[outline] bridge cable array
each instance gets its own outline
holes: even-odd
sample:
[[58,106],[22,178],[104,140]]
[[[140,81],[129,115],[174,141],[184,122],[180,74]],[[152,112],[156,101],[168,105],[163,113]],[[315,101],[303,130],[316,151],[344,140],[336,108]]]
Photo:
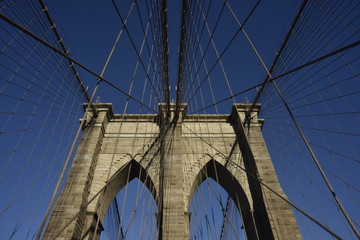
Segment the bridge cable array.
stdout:
[[[117,35],[100,74],[83,64],[86,60],[75,60],[62,31],[54,15],[56,8],[45,5],[46,1],[6,1],[0,3],[1,30],[0,97],[3,104],[0,111],[0,137],[3,147],[0,153],[0,183],[6,197],[0,206],[0,221],[7,221],[7,237],[41,238],[50,213],[61,189],[68,199],[65,181],[75,151],[82,153],[80,139],[89,137],[80,130],[91,131],[96,120],[97,110],[103,100],[114,102],[114,111],[120,110],[118,135],[123,134],[127,113],[137,114],[131,155],[117,153],[119,141],[109,151],[113,152],[106,174],[107,183],[66,223],[59,228],[58,236],[101,194],[107,191],[113,177],[110,173],[117,168],[119,172],[139,167],[135,162],[140,162],[145,169],[140,168],[138,176],[128,176],[124,187],[112,202],[103,222],[98,217],[95,232],[105,226],[105,234],[116,239],[149,237],[154,238],[162,237],[156,223],[164,212],[163,192],[158,193],[148,184],[150,176],[143,172],[158,168],[159,179],[151,179],[161,186],[165,186],[162,170],[165,153],[159,150],[164,139],[171,145],[174,136],[169,133],[180,113],[180,104],[187,103],[187,115],[192,114],[194,119],[202,119],[201,113],[218,116],[202,125],[183,128],[186,134],[200,141],[195,147],[186,137],[183,144],[202,162],[209,157],[199,154],[201,147],[208,147],[215,169],[219,167],[214,159],[225,159],[227,163],[249,174],[243,166],[241,153],[230,156],[217,150],[212,139],[196,136],[198,129],[216,127],[226,153],[235,148],[235,137],[230,145],[226,130],[222,124],[222,116],[232,103],[245,101],[251,113],[256,103],[262,103],[260,114],[265,120],[263,133],[283,187],[290,200],[282,199],[293,207],[303,238],[318,239],[330,234],[337,239],[359,239],[358,213],[351,210],[359,208],[359,187],[356,180],[356,173],[359,168],[358,133],[359,124],[358,87],[360,61],[357,52],[360,43],[359,4],[354,1],[305,1],[293,3],[292,11],[285,31],[275,33],[284,39],[272,62],[265,59],[273,57],[271,46],[267,48],[257,37],[266,32],[270,41],[272,35],[258,25],[269,6],[260,0],[250,4],[242,3],[240,7],[232,1],[217,1],[183,0],[180,13],[179,46],[177,71],[175,119],[170,119],[172,66],[175,56],[172,52],[177,46],[171,40],[172,24],[176,25],[169,14],[175,7],[167,1],[130,1],[119,8],[119,1],[113,0],[105,7],[110,10]],[[190,204],[190,235],[192,239],[245,239],[244,221],[248,220],[247,216],[241,216],[237,207],[242,200],[232,198],[221,186],[221,178],[204,173],[206,180],[198,185]],[[159,102],[167,105],[167,122],[156,131],[149,125],[145,132],[149,139],[138,146],[137,138],[141,121],[147,121],[156,115]],[[281,197],[261,180],[254,176],[261,185]],[[325,180],[330,191],[320,182],[321,177]],[[190,179],[192,174],[185,172],[185,177]],[[125,164],[118,168],[119,160]],[[248,115],[245,125],[251,122]],[[146,113],[146,120],[139,118]],[[49,205],[48,210],[42,208]]]

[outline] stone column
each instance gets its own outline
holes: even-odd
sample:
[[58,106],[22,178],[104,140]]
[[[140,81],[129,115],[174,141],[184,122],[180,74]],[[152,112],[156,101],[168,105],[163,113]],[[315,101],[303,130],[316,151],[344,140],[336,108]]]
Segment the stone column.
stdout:
[[245,123],[245,117],[247,112],[252,104],[234,104],[232,113],[232,117],[235,122],[235,131],[237,135],[238,142],[243,155],[246,170],[253,175],[247,174],[247,176],[253,201],[253,214],[258,234],[260,239],[301,239],[300,232],[297,223],[290,205],[277,196],[258,182],[253,176],[256,176],[269,187],[285,198],[287,198],[280,185],[272,162],[262,135],[261,129],[264,121],[258,118],[258,114],[260,109],[260,104],[256,104],[251,114],[250,122]]
[[[182,132],[181,125],[185,110],[186,104],[180,104],[180,113],[177,121],[172,123],[171,127],[163,134],[165,134],[162,145],[162,151],[161,168],[162,168],[160,176],[163,180],[160,184],[160,198],[162,198],[162,207],[160,207],[160,222],[159,239],[170,239],[174,240],[179,239],[183,240],[185,239],[189,239],[189,230],[187,229],[189,226],[189,214],[185,208],[184,193],[184,186],[183,188],[184,180],[182,152]],[[160,114],[163,118],[166,116],[167,106],[164,104],[160,106]],[[171,111],[170,118],[170,122],[174,117],[175,105],[171,103],[170,110]]]
[[[64,188],[56,202],[46,229],[44,234],[43,239],[53,239],[59,232],[81,209],[83,205],[87,203],[93,177],[94,169],[96,168],[97,160],[101,147],[105,129],[112,113],[111,104],[97,104],[98,115],[95,119],[90,116],[87,120],[89,125],[85,128],[77,150]],[[88,214],[85,208],[74,220],[73,220],[63,232],[61,232],[57,239],[85,239],[86,236],[93,237],[94,235],[94,229],[84,229],[87,220],[88,221],[94,222],[94,217],[97,221],[96,214]],[[102,229],[102,226],[100,222],[98,229]],[[94,114],[90,111],[90,115]]]

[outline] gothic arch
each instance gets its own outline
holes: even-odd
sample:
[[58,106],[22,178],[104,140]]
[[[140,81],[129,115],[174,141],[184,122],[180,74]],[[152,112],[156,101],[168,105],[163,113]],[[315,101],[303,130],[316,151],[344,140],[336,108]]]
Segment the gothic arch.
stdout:
[[[96,216],[88,218],[82,236],[82,238],[90,237],[90,239],[94,236],[98,236],[102,230],[101,226],[96,227],[98,218],[100,221],[100,226],[103,221],[106,213],[112,201],[115,197],[121,190],[125,186],[134,179],[137,178],[146,186],[152,195],[155,201],[158,206],[157,197],[157,193],[154,182],[152,180],[146,169],[145,169],[135,160],[133,159],[128,162],[119,168],[110,178],[109,183],[92,205],[92,207],[88,208],[88,215]],[[97,184],[95,181],[93,184]],[[97,232],[95,235],[95,231]]]
[[131,181],[135,178],[138,178],[148,189],[153,196],[156,202],[157,199],[155,186],[150,176],[144,168],[135,160],[132,160],[126,164],[122,167],[110,178],[109,183],[107,187],[104,192],[100,195],[97,201],[97,211],[100,219],[103,219],[109,206],[111,202],[120,191],[124,187]]
[[239,182],[233,174],[223,165],[214,159],[212,158],[200,169],[195,178],[190,190],[188,206],[189,206],[195,192],[202,183],[208,178],[212,178],[221,186],[225,189],[233,200],[239,211],[243,220],[244,228],[248,239],[257,239],[256,234],[256,228],[253,221],[251,212],[251,205],[249,200],[243,188]]

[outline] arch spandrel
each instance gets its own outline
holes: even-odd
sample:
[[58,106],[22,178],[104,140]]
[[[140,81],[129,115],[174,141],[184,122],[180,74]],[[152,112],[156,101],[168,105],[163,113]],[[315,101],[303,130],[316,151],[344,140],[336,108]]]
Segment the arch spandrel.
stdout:
[[[157,160],[155,154],[152,153],[156,151],[156,146],[150,146],[156,142],[159,127],[155,120],[155,115],[148,114],[144,115],[132,115],[112,114],[111,105],[109,105],[109,120],[107,124],[103,129],[103,137],[101,147],[96,164],[94,167],[94,173],[89,198],[91,198],[103,188],[108,180],[113,178],[117,174],[128,164],[136,165],[142,172],[146,172],[146,176],[151,180],[151,188],[148,190],[157,192],[158,178],[158,164],[154,164]],[[97,211],[99,197],[88,206],[88,211]],[[155,151],[149,151],[152,147]],[[116,193],[121,190],[119,188]]]
[[[197,175],[211,159],[215,159],[220,164],[224,166],[228,166],[230,172],[235,175],[244,187],[244,189],[248,189],[246,178],[242,171],[236,172],[234,168],[227,164],[227,160],[219,153],[225,153],[231,160],[241,164],[238,159],[241,159],[241,153],[236,140],[236,134],[230,121],[228,115],[209,115],[205,116],[199,115],[200,116],[188,116],[187,117],[182,124],[182,140],[183,158],[184,186],[184,191],[190,193],[193,184]],[[191,200],[189,195],[185,194],[185,201],[187,205]],[[251,196],[249,198],[251,202]]]

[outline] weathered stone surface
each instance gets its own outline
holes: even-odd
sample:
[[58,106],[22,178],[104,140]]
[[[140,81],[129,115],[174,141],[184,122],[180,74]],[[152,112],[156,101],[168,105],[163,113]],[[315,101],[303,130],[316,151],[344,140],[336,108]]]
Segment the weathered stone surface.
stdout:
[[[43,239],[51,239],[57,231],[82,209],[89,201],[93,199],[57,239],[98,239],[102,227],[101,223],[110,203],[117,193],[131,180],[136,177],[143,181],[153,195],[159,207],[158,221],[164,223],[159,225],[159,236],[163,239],[189,239],[189,205],[194,192],[208,176],[218,182],[231,196],[241,213],[248,239],[302,239],[291,208],[282,200],[256,181],[256,177],[268,186],[285,197],[277,178],[261,132],[263,120],[256,118],[260,107],[256,104],[250,123],[244,124],[245,114],[249,106],[245,104],[234,104],[231,115],[186,115],[186,105],[180,105],[181,109],[178,121],[167,129],[166,120],[167,105],[163,104],[159,106],[159,115],[114,115],[110,104],[97,104],[99,113],[94,124],[85,130],[76,154],[63,192],[57,201]],[[174,117],[175,107],[172,103],[170,119]]]

